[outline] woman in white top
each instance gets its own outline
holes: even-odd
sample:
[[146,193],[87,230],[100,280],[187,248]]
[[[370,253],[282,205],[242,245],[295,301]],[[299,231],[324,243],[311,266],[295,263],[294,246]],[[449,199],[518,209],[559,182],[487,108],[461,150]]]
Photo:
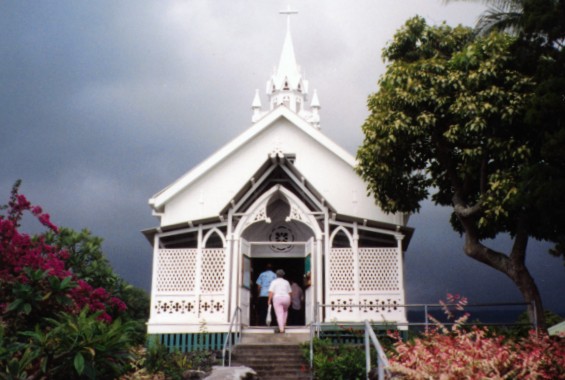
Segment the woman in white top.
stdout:
[[277,278],[271,282],[269,289],[268,302],[269,305],[273,305],[277,317],[277,321],[279,328],[279,332],[284,333],[288,315],[288,311],[291,301],[291,295],[292,291],[289,282],[283,278],[286,273],[281,269],[276,271]]

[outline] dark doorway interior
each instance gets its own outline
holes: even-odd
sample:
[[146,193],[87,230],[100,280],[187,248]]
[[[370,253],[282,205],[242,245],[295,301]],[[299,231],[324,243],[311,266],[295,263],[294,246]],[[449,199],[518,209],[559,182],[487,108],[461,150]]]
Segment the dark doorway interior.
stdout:
[[[303,288],[303,280],[305,265],[305,258],[255,258],[251,260],[252,270],[252,284],[250,312],[250,326],[258,326],[258,312],[257,308],[258,300],[258,293],[256,285],[256,281],[259,275],[266,269],[267,263],[271,263],[274,271],[282,268],[285,272],[285,279],[289,281],[294,280]],[[301,311],[300,320],[304,321],[304,304]],[[272,325],[275,325],[274,320]]]

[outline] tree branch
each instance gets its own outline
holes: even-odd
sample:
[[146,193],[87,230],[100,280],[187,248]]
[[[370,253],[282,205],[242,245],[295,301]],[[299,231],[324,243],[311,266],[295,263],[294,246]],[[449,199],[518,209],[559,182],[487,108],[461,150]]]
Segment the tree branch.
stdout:
[[454,212],[461,218],[467,218],[472,217],[479,214],[482,210],[480,202],[470,207],[464,205],[463,200],[458,200],[459,196],[455,194],[453,195],[454,202]]
[[514,238],[514,241],[510,255],[510,258],[513,263],[515,267],[520,266],[525,267],[525,262],[527,245],[529,238],[526,225],[527,223],[524,214],[518,218],[516,234]]
[[[480,201],[471,206],[467,205],[462,195],[463,190],[458,188],[454,186],[454,190],[452,198],[454,212],[458,217],[463,224],[463,219],[468,219],[474,217],[479,214],[482,210],[482,206]],[[469,228],[474,227],[473,223],[468,222]],[[453,184],[457,182],[452,181]],[[478,239],[478,235],[477,233],[477,241]],[[464,229],[467,230],[467,228]]]

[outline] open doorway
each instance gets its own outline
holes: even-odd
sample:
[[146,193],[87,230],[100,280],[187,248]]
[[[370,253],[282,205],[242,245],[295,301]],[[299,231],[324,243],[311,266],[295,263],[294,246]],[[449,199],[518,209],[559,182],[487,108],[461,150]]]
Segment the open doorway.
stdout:
[[[258,294],[256,283],[258,276],[267,268],[267,264],[270,263],[274,272],[279,269],[284,269],[285,274],[284,278],[290,282],[293,280],[304,290],[303,282],[305,270],[305,258],[255,258],[251,260],[252,272],[252,278],[251,301],[249,311],[250,312],[249,319],[251,326],[257,326],[262,325],[259,323]],[[297,321],[292,325],[299,326],[304,326],[305,310],[303,302],[301,309],[297,314],[298,316]],[[290,319],[288,325],[291,326]],[[274,320],[272,325],[276,325]]]

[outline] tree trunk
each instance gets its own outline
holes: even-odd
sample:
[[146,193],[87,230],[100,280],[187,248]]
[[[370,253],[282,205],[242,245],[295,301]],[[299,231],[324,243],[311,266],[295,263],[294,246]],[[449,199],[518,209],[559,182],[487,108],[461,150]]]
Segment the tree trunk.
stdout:
[[516,285],[522,294],[525,302],[528,303],[528,315],[530,322],[540,329],[544,330],[546,329],[544,311],[541,296],[537,286],[533,278],[525,266],[525,265],[516,268],[512,265],[508,274],[508,275]]
[[514,283],[522,295],[524,301],[528,304],[527,309],[529,320],[536,327],[543,330],[546,330],[544,311],[540,293],[538,288],[525,263],[527,247],[529,237],[527,231],[527,219],[523,216],[518,218],[516,222],[516,230],[511,251],[508,255],[491,249],[485,246],[481,241],[481,236],[477,227],[475,211],[469,213],[465,213],[466,208],[460,197],[455,196],[454,199],[454,211],[464,229],[465,239],[464,251],[466,255],[495,269],[507,275]]
[[507,275],[514,283],[521,293],[524,300],[528,305],[527,309],[530,322],[538,328],[544,330],[546,329],[544,313],[542,301],[538,288],[533,278],[529,272],[525,264],[526,251],[528,236],[524,233],[517,233],[514,239],[514,243],[511,253],[508,255],[495,251],[482,244],[475,233],[474,228],[467,229],[464,222],[465,232],[465,244],[464,251],[468,256],[493,268]]

